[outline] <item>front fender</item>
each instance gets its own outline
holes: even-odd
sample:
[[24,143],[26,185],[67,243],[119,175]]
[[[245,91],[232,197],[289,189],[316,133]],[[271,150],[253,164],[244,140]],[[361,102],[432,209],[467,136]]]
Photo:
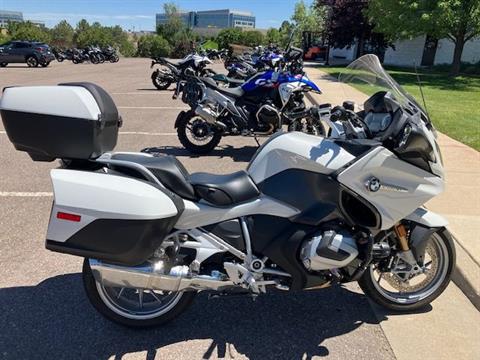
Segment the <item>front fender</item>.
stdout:
[[174,128],[176,129],[178,128],[183,117],[186,113],[186,111],[181,111],[178,115],[175,121]]
[[418,208],[404,219],[426,226],[431,227],[444,227],[448,225],[448,221],[440,215],[428,210],[424,208]]
[[417,208],[414,212],[404,219],[411,222],[410,233],[410,248],[415,258],[419,264],[423,265],[426,246],[430,237],[435,233],[443,229],[448,225],[448,221],[441,216],[424,208]]

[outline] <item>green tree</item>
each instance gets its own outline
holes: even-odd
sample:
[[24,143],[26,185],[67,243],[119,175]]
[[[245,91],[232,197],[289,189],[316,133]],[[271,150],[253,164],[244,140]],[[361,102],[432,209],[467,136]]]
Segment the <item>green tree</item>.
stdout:
[[56,25],[56,26],[52,28],[50,32],[51,36],[51,45],[64,48],[73,46],[74,28],[65,20],[63,20]]
[[0,33],[0,45],[1,45],[5,43],[10,40],[10,36],[1,32]]
[[48,31],[45,27],[39,26],[28,21],[26,22],[10,22],[7,27],[8,35],[14,40],[36,41],[43,42],[50,42],[50,35]]
[[282,43],[282,35],[279,29],[273,28],[269,28],[271,29],[268,29],[265,37],[265,41],[268,43],[271,43],[279,45]]
[[293,45],[297,46],[301,46],[302,34],[304,31],[319,32],[323,31],[326,17],[326,11],[324,7],[315,6],[313,2],[311,6],[307,6],[303,0],[299,0],[295,5],[294,13],[291,18],[295,27],[295,33],[293,37]]
[[242,30],[238,28],[227,28],[229,29],[224,29],[219,32],[217,36],[216,41],[218,44],[220,48],[229,48],[231,44],[242,44],[243,40],[243,37]]
[[171,51],[170,56],[175,57],[182,57],[191,51],[196,40],[196,36],[183,22],[179,8],[173,3],[164,3],[164,13],[166,14],[167,20],[165,24],[162,24],[157,27],[157,34],[168,41]]
[[252,30],[250,31],[243,31],[241,41],[243,45],[244,45],[252,47],[260,45],[265,43],[265,37],[262,32],[256,30]]
[[371,0],[368,9],[368,14],[371,19],[375,19],[376,30],[384,33],[394,39],[406,39],[424,34],[430,35],[440,39],[445,37],[452,41],[455,45],[451,69],[451,75],[457,75],[460,70],[462,53],[465,43],[480,34],[480,0],[404,0],[400,1],[394,0]]
[[90,25],[86,19],[82,19],[77,23],[76,30],[78,32],[82,32],[88,30],[90,27]]
[[159,35],[145,35],[139,38],[138,44],[138,48],[137,52],[139,56],[144,57],[158,57],[169,56],[172,50],[168,41]]
[[283,21],[279,30],[281,37],[281,44],[282,48],[287,46],[293,31],[294,31],[295,25],[286,20],[284,21]]
[[163,6],[167,19],[167,22],[164,24],[160,24],[157,28],[157,34],[160,35],[166,39],[172,39],[175,34],[182,31],[186,28],[185,24],[184,24],[180,15],[180,11],[177,6],[173,3],[165,3]]

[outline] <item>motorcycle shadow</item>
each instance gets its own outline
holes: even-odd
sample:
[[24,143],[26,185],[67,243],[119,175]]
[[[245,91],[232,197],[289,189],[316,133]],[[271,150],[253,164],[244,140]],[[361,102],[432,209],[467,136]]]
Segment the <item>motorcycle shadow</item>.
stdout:
[[249,162],[257,150],[259,146],[251,146],[249,145],[238,148],[230,145],[221,145],[216,148],[207,154],[197,155],[191,153],[184,148],[180,147],[169,146],[153,147],[143,149],[140,151],[153,154],[160,154],[178,156],[188,157],[193,158],[215,157],[220,158],[229,157],[235,162]]
[[[248,297],[223,298],[209,300],[206,293],[199,294],[190,309],[173,321],[162,327],[145,330],[135,330],[123,327],[110,322],[94,311],[84,293],[80,274],[66,274],[47,279],[35,286],[15,287],[0,289],[0,349],[4,359],[61,359],[65,358],[102,359],[120,359],[127,354],[134,353],[142,359],[169,358],[203,359],[232,357],[255,359],[310,359],[315,356],[325,356],[331,353],[325,343],[348,344],[349,348],[360,348],[366,340],[375,343],[379,331],[372,331],[368,324],[379,324],[364,296],[341,287],[335,287],[319,291],[308,291],[288,294],[275,292],[258,297],[255,302]],[[211,341],[210,345],[203,343],[198,340]],[[341,350],[345,345],[337,345]]]

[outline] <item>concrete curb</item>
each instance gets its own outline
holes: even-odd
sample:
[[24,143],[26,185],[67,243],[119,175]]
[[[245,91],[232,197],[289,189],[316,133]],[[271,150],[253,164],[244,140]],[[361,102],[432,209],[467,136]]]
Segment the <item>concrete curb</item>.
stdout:
[[[456,253],[456,262],[454,271],[451,278],[452,280],[465,295],[475,307],[480,312],[480,265],[464,246],[461,243],[456,235],[449,229],[450,232],[454,240]],[[315,105],[319,105],[319,103],[312,94],[308,93],[305,95],[310,103]]]
[[457,239],[456,235],[449,229],[450,232],[454,240],[456,253],[456,262],[455,269],[452,275],[452,280],[466,296],[479,312],[480,310],[480,267],[478,263],[470,253],[462,245]]

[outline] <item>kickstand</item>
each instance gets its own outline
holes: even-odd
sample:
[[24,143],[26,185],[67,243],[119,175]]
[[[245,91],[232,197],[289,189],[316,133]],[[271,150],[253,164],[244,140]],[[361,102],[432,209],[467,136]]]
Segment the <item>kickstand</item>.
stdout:
[[256,135],[254,135],[254,139],[256,142],[258,147],[260,147],[261,146]]

